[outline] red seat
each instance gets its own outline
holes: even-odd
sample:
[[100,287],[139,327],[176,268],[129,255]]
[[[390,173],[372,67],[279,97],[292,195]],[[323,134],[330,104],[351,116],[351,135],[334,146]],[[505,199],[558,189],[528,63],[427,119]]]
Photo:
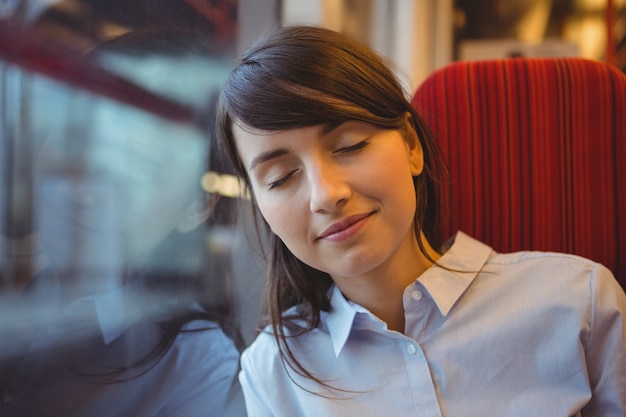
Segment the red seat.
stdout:
[[522,250],[543,250],[573,253],[601,262],[612,270],[622,285],[626,289],[626,75],[608,64],[579,58],[511,58],[499,60],[456,62],[435,72],[418,87],[412,103],[424,116],[440,142],[449,166],[451,183],[444,194],[444,202],[450,204],[451,216],[444,224],[444,236],[462,230],[503,252]]

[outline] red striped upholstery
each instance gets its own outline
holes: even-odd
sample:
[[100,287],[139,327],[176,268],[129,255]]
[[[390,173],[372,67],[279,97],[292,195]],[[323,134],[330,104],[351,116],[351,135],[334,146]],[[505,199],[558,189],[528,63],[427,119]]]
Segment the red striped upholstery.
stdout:
[[433,73],[416,91],[412,103],[422,113],[440,141],[450,169],[451,181],[447,200],[451,206],[451,218],[444,226],[444,232],[450,235],[461,229],[501,251],[530,250],[548,250],[578,254],[600,262],[611,268],[626,289],[626,76],[615,68],[600,62],[575,58],[514,58],[500,60],[453,63]]

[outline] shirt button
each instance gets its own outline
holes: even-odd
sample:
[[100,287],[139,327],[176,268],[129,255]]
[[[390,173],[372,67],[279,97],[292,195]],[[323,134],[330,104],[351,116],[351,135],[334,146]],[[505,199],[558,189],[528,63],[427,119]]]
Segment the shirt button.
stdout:
[[418,301],[422,299],[423,295],[421,291],[417,290],[416,290],[411,293],[412,300]]
[[11,403],[14,398],[12,394],[8,393],[6,393],[2,395],[2,401],[4,404],[8,404]]
[[416,353],[416,348],[413,344],[409,344],[406,349],[408,354],[413,355]]

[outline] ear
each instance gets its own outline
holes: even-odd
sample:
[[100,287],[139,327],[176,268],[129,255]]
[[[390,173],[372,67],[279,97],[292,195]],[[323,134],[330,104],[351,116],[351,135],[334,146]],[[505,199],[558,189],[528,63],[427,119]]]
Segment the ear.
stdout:
[[195,229],[207,220],[212,213],[220,198],[220,195],[216,193],[207,193],[204,197],[191,203],[188,208],[186,213],[177,225],[176,230],[181,233],[188,233]]
[[411,121],[411,114],[407,112],[404,117],[403,127],[401,131],[405,143],[408,161],[409,162],[412,176],[418,176],[422,173],[424,166],[424,161],[423,150],[421,142]]

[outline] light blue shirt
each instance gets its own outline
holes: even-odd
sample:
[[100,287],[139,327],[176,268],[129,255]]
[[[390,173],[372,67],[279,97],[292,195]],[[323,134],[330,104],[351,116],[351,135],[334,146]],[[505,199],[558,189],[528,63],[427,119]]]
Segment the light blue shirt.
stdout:
[[576,256],[554,253],[526,252],[499,255],[489,247],[459,232],[452,246],[438,262],[451,270],[433,266],[404,290],[405,334],[388,330],[385,324],[365,309],[345,299],[336,286],[330,290],[332,310],[323,314],[321,328],[289,340],[289,346],[304,367],[336,389],[329,390],[295,372],[281,362],[273,336],[265,331],[242,355],[241,381],[249,417],[270,416],[400,417],[405,416],[434,417],[446,416],[551,417],[582,416],[624,417],[626,408],[626,296],[609,270],[601,265]]
[[[143,357],[155,346],[163,331],[158,324],[159,310],[158,300],[144,300],[145,291],[130,285],[93,296],[81,298],[62,308],[58,304],[59,288],[54,279],[43,280],[30,306],[32,310],[40,308],[36,318],[39,323],[32,340],[22,353],[23,357],[5,387],[0,386],[0,417],[207,417],[242,416],[242,399],[238,405],[236,377],[238,369],[239,354],[233,343],[216,324],[208,321],[195,321],[186,325],[187,332],[180,333],[165,354],[154,367],[138,367],[134,372],[120,375],[124,381],[115,382],[102,377],[103,372],[126,366]],[[12,340],[5,338],[0,341],[4,355],[8,352]],[[146,301],[154,301],[147,309]]]

